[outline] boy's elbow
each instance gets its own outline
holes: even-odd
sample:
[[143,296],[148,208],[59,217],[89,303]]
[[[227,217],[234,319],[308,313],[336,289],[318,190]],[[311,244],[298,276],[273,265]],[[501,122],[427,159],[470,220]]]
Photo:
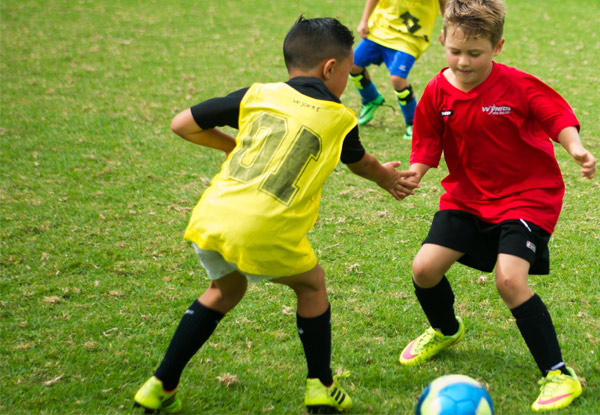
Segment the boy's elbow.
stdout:
[[200,127],[196,123],[189,108],[188,109],[178,114],[172,119],[170,127],[173,132],[179,136],[184,137],[195,132],[201,131]]
[[182,137],[184,129],[184,125],[180,118],[182,118],[178,115],[172,119],[170,126],[171,131],[176,134]]

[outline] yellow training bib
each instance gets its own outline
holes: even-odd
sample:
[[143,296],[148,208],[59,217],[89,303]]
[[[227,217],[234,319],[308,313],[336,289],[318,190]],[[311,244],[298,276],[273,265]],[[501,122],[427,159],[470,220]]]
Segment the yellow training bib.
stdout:
[[236,146],[196,206],[185,234],[185,238],[196,243],[200,248],[217,251],[228,261],[236,264],[240,270],[254,274],[277,277],[292,275],[308,271],[316,265],[317,259],[305,235],[316,223],[323,183],[338,163],[344,138],[357,123],[353,112],[340,103],[315,99],[302,94],[285,83],[269,84],[255,84],[248,90],[241,103],[239,123],[240,129],[236,139]]

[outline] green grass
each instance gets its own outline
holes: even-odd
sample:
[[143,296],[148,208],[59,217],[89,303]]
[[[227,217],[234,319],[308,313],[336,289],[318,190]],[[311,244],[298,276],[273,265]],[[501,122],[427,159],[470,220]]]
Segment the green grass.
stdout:
[[[287,79],[281,52],[282,38],[301,11],[310,17],[333,15],[354,29],[363,7],[362,0],[344,4],[334,0],[185,2],[133,1],[6,1],[1,2],[0,225],[0,413],[86,414],[131,413],[132,395],[158,364],[184,309],[202,292],[207,280],[182,235],[192,208],[223,160],[220,154],[192,146],[170,133],[168,125],[175,113],[195,103],[261,81]],[[333,316],[333,368],[353,371],[347,388],[355,400],[355,413],[384,414],[411,413],[424,386],[441,374],[463,373],[481,380],[488,388],[499,414],[525,414],[537,393],[537,370],[508,311],[495,291],[493,276],[457,265],[448,273],[456,292],[458,309],[468,325],[464,342],[419,368],[400,367],[396,357],[406,342],[424,330],[425,320],[412,293],[410,263],[427,231],[440,194],[445,167],[429,172],[417,196],[399,203],[339,165],[325,186],[319,221],[309,236],[327,273]],[[245,299],[224,321],[184,374],[181,391],[186,413],[278,414],[302,413],[305,369],[301,346],[295,331],[293,294],[280,285],[254,284]],[[567,154],[557,146],[557,155],[567,186],[563,213],[551,242],[552,274],[530,280],[551,311],[566,359],[586,382],[584,393],[564,414],[600,413],[600,281],[600,182],[583,180]],[[532,2],[508,1],[505,48],[498,60],[532,73],[551,84],[573,105],[582,125],[582,139],[595,155],[600,157],[600,102],[597,67],[600,56],[600,11],[596,0]],[[408,166],[409,144],[400,140],[403,130],[399,110],[382,109],[361,133],[366,147],[382,160],[398,159]],[[434,43],[410,74],[417,94],[444,64],[441,46]],[[373,78],[389,102],[395,102],[385,68],[372,68]],[[350,84],[343,101],[357,111],[360,98]],[[226,373],[238,381],[227,386]]]

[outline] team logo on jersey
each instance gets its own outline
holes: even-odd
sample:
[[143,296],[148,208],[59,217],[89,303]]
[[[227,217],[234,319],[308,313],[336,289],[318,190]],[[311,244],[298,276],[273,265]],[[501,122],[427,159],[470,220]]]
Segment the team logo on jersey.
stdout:
[[448,117],[452,115],[453,113],[453,111],[449,109],[450,110],[444,110],[440,111],[440,115],[443,117]]
[[489,115],[505,115],[510,114],[511,110],[511,107],[507,106],[500,106],[492,105],[490,106],[483,106],[482,109],[483,112]]

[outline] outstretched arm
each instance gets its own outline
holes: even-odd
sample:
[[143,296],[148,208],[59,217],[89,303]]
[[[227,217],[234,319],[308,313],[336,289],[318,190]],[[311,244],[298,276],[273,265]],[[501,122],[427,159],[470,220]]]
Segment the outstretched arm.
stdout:
[[389,192],[396,200],[401,200],[407,196],[414,194],[413,189],[417,188],[419,184],[409,180],[415,173],[406,171],[399,171],[395,169],[401,164],[398,161],[381,164],[372,154],[366,153],[362,159],[355,163],[347,164],[348,168],[354,173],[362,177],[375,182],[382,188]]
[[218,129],[214,128],[204,130],[198,126],[193,117],[190,109],[188,108],[174,117],[171,123],[171,130],[186,140],[196,144],[221,150],[228,154],[232,151],[235,146],[235,138]]
[[560,132],[558,136],[558,141],[572,157],[576,163],[582,166],[581,175],[589,180],[594,177],[596,172],[596,159],[588,150],[583,147],[577,128],[573,127],[567,127]]

